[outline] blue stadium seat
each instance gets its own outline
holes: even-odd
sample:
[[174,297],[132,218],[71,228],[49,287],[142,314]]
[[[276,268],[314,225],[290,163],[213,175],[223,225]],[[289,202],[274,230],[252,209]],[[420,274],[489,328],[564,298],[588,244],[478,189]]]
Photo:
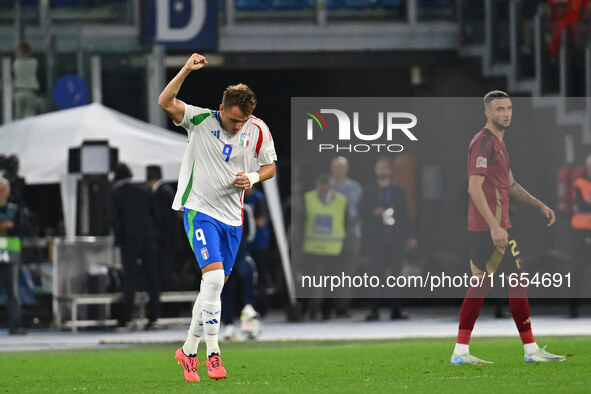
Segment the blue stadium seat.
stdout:
[[451,8],[453,5],[453,0],[418,0],[418,6],[419,8],[428,9],[442,9]]
[[329,9],[338,9],[342,7],[343,7],[343,0],[326,0],[326,8]]
[[235,0],[235,6],[236,10],[264,10],[269,8],[270,4],[269,5],[269,0]]
[[[296,7],[290,9],[300,9],[308,7],[314,9],[316,5],[316,0],[273,0],[273,7],[277,9],[281,8],[284,9],[289,9],[284,6],[276,6],[275,3],[298,3]],[[344,0],[325,0],[327,10],[328,9],[338,9],[343,7]],[[300,6],[303,2],[304,6]]]
[[65,6],[77,6],[81,5],[82,1],[83,0],[51,0],[51,6],[58,6],[56,7]]
[[289,10],[294,10],[303,9],[315,5],[312,3],[311,5],[309,0],[272,0],[272,9]]
[[378,0],[344,0],[344,4],[345,8],[354,9],[365,9],[376,8],[378,4]]
[[395,9],[401,8],[402,4],[402,0],[379,0],[379,5],[384,8],[391,9],[397,8]]

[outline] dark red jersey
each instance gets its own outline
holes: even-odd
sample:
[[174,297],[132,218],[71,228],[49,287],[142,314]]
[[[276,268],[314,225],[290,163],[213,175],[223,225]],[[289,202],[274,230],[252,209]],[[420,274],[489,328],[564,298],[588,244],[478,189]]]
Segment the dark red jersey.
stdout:
[[[509,217],[509,194],[510,184],[509,180],[510,162],[504,141],[500,140],[489,130],[485,128],[474,136],[469,146],[468,165],[468,177],[475,175],[480,175],[485,177],[482,187],[488,205],[492,213],[503,228],[511,228]],[[468,215],[468,231],[482,231],[491,230],[470,197]]]

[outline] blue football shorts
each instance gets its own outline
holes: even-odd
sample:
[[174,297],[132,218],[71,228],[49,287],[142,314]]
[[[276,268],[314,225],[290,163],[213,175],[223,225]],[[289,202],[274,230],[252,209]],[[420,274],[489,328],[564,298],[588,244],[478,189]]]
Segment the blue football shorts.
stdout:
[[235,262],[236,255],[240,244],[242,233],[242,226],[231,226],[221,222],[203,213],[184,208],[184,227],[190,244],[201,269],[211,263],[222,261],[225,275],[230,275]]

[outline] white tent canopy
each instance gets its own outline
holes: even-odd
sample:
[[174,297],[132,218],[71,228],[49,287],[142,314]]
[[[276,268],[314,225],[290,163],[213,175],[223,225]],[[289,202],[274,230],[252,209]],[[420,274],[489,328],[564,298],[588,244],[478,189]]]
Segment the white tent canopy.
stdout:
[[125,162],[132,170],[135,181],[144,181],[146,165],[155,164],[162,166],[163,180],[176,181],[187,142],[186,136],[143,122],[94,102],[94,104],[32,117],[6,124],[0,127],[0,155],[16,155],[19,160],[19,175],[24,177],[26,184],[47,184],[60,183],[66,233],[67,238],[73,238],[76,230],[77,194],[78,175],[68,175],[68,156],[69,148],[78,147],[86,140],[107,140],[110,147],[118,149],[120,162]]
[[68,149],[80,146],[84,140],[107,140],[110,146],[119,149],[119,161],[127,163],[134,174],[134,180],[139,181],[145,180],[145,167],[150,164],[157,164],[162,167],[164,180],[176,181],[181,161],[187,142],[186,136],[143,122],[94,102],[88,105],[28,118],[0,126],[0,154],[8,155],[15,154],[19,159],[20,164],[19,175],[24,177],[27,184],[45,184],[61,182],[68,169]]

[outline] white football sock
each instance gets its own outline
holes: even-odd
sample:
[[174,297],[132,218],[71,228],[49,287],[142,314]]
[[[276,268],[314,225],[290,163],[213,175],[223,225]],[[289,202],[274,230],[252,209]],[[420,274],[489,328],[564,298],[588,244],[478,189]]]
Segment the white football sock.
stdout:
[[530,355],[536,352],[539,348],[536,342],[534,342],[530,343],[524,344],[524,348],[525,354]]
[[456,343],[454,350],[454,353],[457,355],[463,355],[469,353],[469,345]]
[[196,355],[198,350],[198,346],[201,338],[203,335],[203,325],[201,309],[201,291],[199,294],[194,304],[192,312],[192,318],[190,326],[188,331],[186,340],[183,346],[183,352],[187,355]]
[[203,279],[201,291],[201,305],[204,335],[207,349],[207,358],[213,353],[220,353],[218,340],[220,325],[221,303],[221,294],[225,279],[224,271],[222,269],[207,272],[203,275]]

